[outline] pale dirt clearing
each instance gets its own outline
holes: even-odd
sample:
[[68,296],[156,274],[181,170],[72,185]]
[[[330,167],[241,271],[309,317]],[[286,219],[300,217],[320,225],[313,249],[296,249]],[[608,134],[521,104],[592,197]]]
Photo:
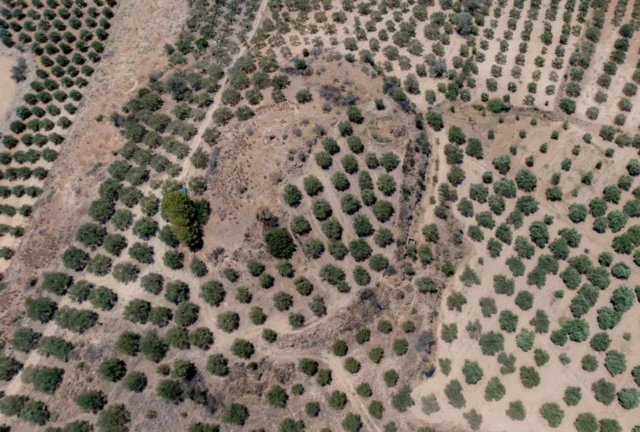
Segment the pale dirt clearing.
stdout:
[[11,109],[17,88],[15,81],[11,77],[11,70],[14,65],[15,67],[15,59],[8,57],[0,57],[0,117],[6,121],[12,113]]

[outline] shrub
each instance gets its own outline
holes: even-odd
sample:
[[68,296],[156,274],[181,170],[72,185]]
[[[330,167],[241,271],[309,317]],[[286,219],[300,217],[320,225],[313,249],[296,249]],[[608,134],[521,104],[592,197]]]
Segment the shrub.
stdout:
[[542,416],[548,423],[551,428],[556,428],[562,423],[565,414],[558,404],[554,403],[544,403],[540,409],[540,413]]
[[614,290],[614,292],[611,298],[611,303],[615,311],[622,313],[628,311],[632,307],[635,302],[635,298],[634,294],[632,290],[626,286],[622,285]]
[[518,316],[512,312],[508,310],[503,310],[500,314],[499,321],[501,330],[508,332],[515,332],[518,322]]
[[515,299],[515,303],[521,310],[526,311],[532,308],[533,302],[533,295],[531,292],[524,290],[525,291],[520,291],[517,295]]
[[387,334],[391,333],[393,329],[393,327],[390,321],[384,320],[380,320],[377,326],[378,330],[382,333]]
[[98,372],[102,378],[108,381],[112,382],[116,382],[121,380],[126,374],[126,365],[123,361],[116,358],[107,358],[99,365]]
[[585,341],[588,337],[590,333],[588,324],[586,321],[579,319],[574,319],[572,320],[568,320],[563,324],[563,329],[572,341],[577,342],[581,342]]
[[559,105],[560,107],[565,113],[570,115],[574,113],[576,108],[576,103],[574,100],[566,98],[561,98],[560,101]]
[[123,381],[123,386],[128,390],[137,393],[141,393],[147,386],[148,381],[146,375],[141,372],[132,372],[126,376]]
[[360,363],[354,358],[353,357],[349,357],[345,359],[344,363],[344,367],[349,373],[353,374],[358,373],[361,367]]
[[550,358],[549,354],[545,351],[541,349],[536,349],[534,352],[534,360],[536,364],[536,366],[540,367],[544,365],[548,362]]
[[462,386],[458,380],[451,380],[446,386],[444,392],[447,398],[450,405],[455,408],[464,408],[466,405],[466,401],[462,393]]
[[97,420],[97,424],[101,431],[106,432],[119,432],[128,430],[128,425],[130,422],[130,414],[125,405],[120,404],[116,405],[111,405],[106,407],[100,414]]
[[436,131],[441,131],[444,126],[442,115],[439,113],[431,111],[427,114],[426,118],[427,124],[431,127]]
[[479,365],[476,361],[472,362],[468,360],[465,360],[464,365],[462,369],[463,374],[465,377],[465,382],[468,384],[477,384],[483,377],[483,372]]
[[405,412],[409,408],[415,404],[414,400],[411,397],[411,388],[408,386],[403,386],[399,391],[392,395],[391,401],[394,408],[399,412]]
[[184,397],[184,392],[181,387],[180,382],[176,380],[165,379],[165,380],[160,381],[157,387],[157,395],[161,398],[166,402],[174,404],[178,404],[183,401]]
[[496,301],[492,298],[486,297],[482,297],[479,302],[483,316],[487,318],[497,313],[497,308],[495,302]]
[[622,432],[622,428],[620,425],[617,420],[611,419],[601,419],[599,422],[601,432]]
[[193,324],[197,321],[199,314],[199,306],[193,303],[185,301],[178,305],[175,311],[174,320],[176,324],[182,326],[187,327]]
[[393,343],[393,349],[397,356],[405,355],[408,350],[408,342],[404,339],[395,339]]
[[624,373],[626,370],[626,360],[624,354],[616,350],[611,350],[606,353],[605,358],[605,367],[612,377]]
[[15,331],[12,338],[11,343],[12,348],[18,351],[27,353],[31,351],[36,348],[42,336],[43,335],[39,333],[27,328],[22,328]]
[[616,397],[616,393],[615,384],[608,382],[603,379],[600,379],[592,384],[591,388],[594,394],[595,399],[600,402],[607,406],[608,406],[614,401]]
[[[534,222],[530,225],[529,230],[531,241],[541,248],[545,247],[549,240],[549,235],[547,227],[543,222]],[[516,248],[518,248],[518,239],[516,239]]]
[[576,418],[574,425],[578,432],[598,432],[598,423],[595,416],[590,413],[580,413]]
[[383,223],[389,220],[393,215],[395,211],[393,206],[390,202],[382,200],[378,200],[373,204],[372,209],[374,215],[379,222]]
[[20,417],[24,420],[30,423],[42,426],[48,422],[50,418],[50,414],[48,410],[47,405],[43,402],[36,400],[28,400],[24,405],[20,411]]
[[140,271],[138,267],[132,263],[126,262],[121,263],[117,264],[113,267],[113,276],[117,281],[122,283],[127,284],[136,280]]
[[398,374],[394,369],[390,369],[385,372],[383,376],[385,383],[388,387],[392,387],[396,385],[399,378]]
[[617,397],[618,397],[618,401],[623,408],[629,410],[637,407],[639,403],[640,393],[637,389],[631,388],[624,388],[619,391]]
[[6,416],[14,416],[19,415],[21,411],[24,407],[27,401],[28,400],[26,396],[14,395],[8,395],[0,399],[0,412]]
[[[355,414],[351,413],[348,413],[343,420],[341,424],[344,430],[348,432],[357,432],[361,430],[363,424],[360,415]],[[371,413],[371,408],[370,411]]]
[[458,338],[458,326],[454,323],[452,324],[443,324],[442,327],[442,334],[441,336],[443,341],[450,343],[454,341],[454,340]]
[[232,332],[238,328],[240,319],[239,315],[235,312],[230,311],[226,311],[218,315],[217,320],[217,326],[222,330],[228,333]]
[[580,387],[566,387],[563,400],[568,406],[577,406],[580,401],[582,396]]
[[303,104],[312,101],[312,96],[311,92],[307,89],[299,90],[296,94],[296,99],[298,103]]
[[78,396],[75,400],[77,405],[85,412],[97,413],[102,410],[107,403],[107,398],[105,394],[100,391],[86,391]]
[[302,195],[300,190],[294,185],[288,184],[285,188],[283,197],[285,202],[292,207],[297,207],[300,203],[302,199]]
[[526,352],[530,351],[533,346],[535,335],[533,332],[526,329],[521,329],[520,333],[516,337],[516,345],[521,349]]
[[309,376],[314,376],[318,371],[318,364],[315,360],[307,358],[301,358],[298,363],[298,369],[303,373]]
[[539,385],[540,381],[540,377],[538,373],[535,368],[531,367],[520,367],[520,378],[521,382],[525,388],[530,389]]
[[286,259],[290,259],[295,251],[295,244],[291,236],[286,229],[281,228],[277,228],[268,232],[265,237],[267,251],[276,258]]
[[252,343],[246,340],[240,339],[235,339],[231,346],[231,352],[235,355],[241,358],[245,359],[249,359],[254,353],[255,349]]
[[81,334],[96,324],[98,319],[98,315],[92,311],[75,309],[67,306],[64,306],[57,311],[55,317],[56,324],[61,327],[72,331]]
[[43,337],[40,342],[38,346],[38,350],[39,354],[45,357],[53,356],[57,358],[62,361],[68,361],[70,355],[74,347],[73,344],[63,339],[58,337],[51,336],[49,337]]
[[517,421],[523,421],[526,416],[526,410],[523,405],[521,401],[517,400],[509,403],[509,407],[506,411],[507,416],[511,419]]

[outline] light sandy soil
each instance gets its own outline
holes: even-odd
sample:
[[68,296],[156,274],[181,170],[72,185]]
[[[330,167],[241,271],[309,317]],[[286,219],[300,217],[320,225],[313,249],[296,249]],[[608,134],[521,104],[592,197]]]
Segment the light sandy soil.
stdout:
[[11,79],[11,69],[15,64],[15,59],[8,57],[0,57],[0,117],[7,119],[11,114],[12,103],[15,96],[17,87],[15,81]]

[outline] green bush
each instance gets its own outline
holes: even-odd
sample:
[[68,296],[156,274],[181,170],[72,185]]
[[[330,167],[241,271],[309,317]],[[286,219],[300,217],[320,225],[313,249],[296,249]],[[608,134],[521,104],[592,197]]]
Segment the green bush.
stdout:
[[38,346],[38,353],[46,357],[52,356],[57,358],[62,361],[68,361],[70,355],[73,350],[74,346],[73,344],[61,338],[53,336],[43,337]]
[[345,393],[337,390],[335,390],[328,395],[328,402],[331,407],[335,409],[343,409],[347,402],[347,397]]
[[103,409],[107,403],[107,398],[105,394],[100,391],[86,391],[78,396],[75,400],[77,405],[85,412],[97,413]]
[[520,332],[516,337],[516,345],[525,352],[530,351],[533,347],[534,340],[535,336],[535,333],[529,330],[523,328]]
[[524,290],[525,291],[520,291],[517,295],[515,299],[515,303],[521,310],[526,311],[530,309],[533,305],[533,295],[531,292]]
[[600,402],[607,406],[608,406],[615,400],[616,396],[616,388],[614,383],[608,382],[603,379],[600,379],[592,384],[591,388],[594,394],[595,399]]
[[393,206],[390,202],[382,200],[378,200],[374,205],[373,203],[372,210],[374,215],[379,222],[383,223],[389,220],[393,215],[395,211]]
[[47,406],[44,402],[36,400],[28,400],[24,405],[20,411],[19,415],[21,418],[29,423],[42,426],[48,422],[50,418],[50,414]]
[[178,305],[174,313],[174,320],[176,324],[182,326],[187,327],[193,324],[197,321],[199,314],[199,306],[193,303],[185,301]]
[[554,403],[546,403],[541,406],[540,411],[541,416],[546,420],[551,428],[556,428],[562,423],[565,414],[558,404]]
[[112,382],[116,382],[121,380],[126,374],[126,365],[123,361],[116,358],[107,358],[99,365],[98,372],[102,378],[108,381]]
[[526,410],[520,400],[516,400],[509,403],[509,407],[506,411],[507,416],[511,419],[517,421],[523,421],[526,417]]
[[181,386],[179,381],[175,380],[166,379],[159,382],[156,389],[157,395],[167,403],[178,404],[182,402],[184,398],[184,392]]
[[509,332],[515,332],[518,322],[518,316],[512,312],[508,310],[503,310],[500,314],[499,319],[500,327],[502,331]]
[[393,349],[396,354],[396,355],[400,356],[406,354],[408,351],[408,343],[406,339],[395,339],[393,343]]
[[123,385],[126,389],[135,393],[139,393],[143,392],[146,387],[148,382],[147,378],[145,374],[141,372],[131,372],[125,377],[123,381]]
[[497,313],[497,308],[494,299],[489,297],[484,297],[479,300],[479,302],[483,317],[487,318],[490,317],[496,313]]
[[255,349],[252,343],[246,340],[242,339],[235,339],[231,346],[231,352],[235,355],[241,358],[245,359],[249,359],[255,353]]
[[393,394],[391,399],[392,405],[398,412],[406,412],[411,406],[415,405],[415,403],[411,396],[411,388],[408,386],[404,386],[397,392]]
[[189,334],[189,342],[193,345],[203,350],[208,350],[213,343],[213,334],[208,328],[204,327],[200,327],[192,330]]
[[593,414],[589,413],[580,413],[576,418],[574,425],[578,432],[598,432],[598,423],[596,418]]
[[383,376],[385,383],[388,387],[392,387],[396,385],[398,381],[399,377],[399,376],[395,369],[386,370]]
[[627,367],[626,364],[626,359],[624,355],[620,352],[616,350],[611,350],[606,353],[605,358],[605,367],[612,377],[621,374],[625,372]]
[[345,370],[346,370],[352,374],[358,373],[360,370],[361,366],[359,362],[354,358],[352,357],[347,357],[344,362],[344,366]]
[[223,287],[221,283],[215,280],[207,282],[200,287],[200,296],[204,299],[206,303],[212,306],[219,306],[224,300],[226,296],[226,292]]
[[565,390],[563,401],[568,405],[566,406],[577,406],[581,400],[582,396],[581,389],[580,387],[567,387]]
[[267,233],[265,236],[266,249],[274,257],[282,259],[290,259],[295,251],[295,244],[291,236],[286,229],[280,228],[275,228]]
[[92,311],[76,309],[66,306],[65,306],[56,311],[55,318],[56,324],[61,327],[72,331],[76,333],[81,334],[98,323],[98,315]]
[[6,416],[14,416],[19,415],[21,411],[24,407],[27,401],[28,400],[26,396],[16,395],[7,395],[0,400],[0,412]]
[[227,333],[231,333],[239,327],[240,317],[236,312],[226,311],[219,314],[217,318],[217,326],[222,330]]
[[100,430],[104,432],[118,432],[127,430],[130,422],[130,414],[124,405],[120,404],[118,405],[111,405],[106,407],[100,414],[97,420],[97,424]]
[[600,431],[603,432],[622,432],[622,428],[616,419],[601,419],[600,421],[599,419]]
[[462,386],[458,380],[451,380],[446,386],[444,392],[447,398],[450,405],[455,408],[464,408],[466,405],[466,401],[462,393]]
[[4,356],[0,356],[0,380],[7,381],[11,381],[12,378],[19,373],[23,366],[23,364],[17,360],[11,357]]
[[346,432],[358,432],[362,429],[363,423],[362,423],[360,415],[355,414],[351,413],[348,413],[343,420],[341,424],[343,428]]
[[318,371],[318,364],[315,360],[307,358],[301,358],[298,363],[298,369],[303,373],[309,376],[314,376]]
[[373,393],[373,392],[370,385],[367,382],[359,384],[356,388],[356,391],[359,396],[364,397],[371,397]]
[[443,324],[442,328],[441,337],[445,342],[450,343],[454,340],[457,339],[458,330],[457,329],[457,325],[454,323],[450,324]]
[[531,367],[520,367],[520,380],[524,387],[528,389],[534,388],[540,384],[540,377],[538,373],[535,368]]
[[474,361],[465,360],[464,365],[462,369],[463,374],[465,377],[465,382],[468,384],[477,384],[483,377],[483,371],[479,366],[478,362]]
[[637,389],[633,388],[624,388],[619,391],[617,395],[618,401],[622,408],[628,410],[636,408],[638,406],[640,397],[640,393]]

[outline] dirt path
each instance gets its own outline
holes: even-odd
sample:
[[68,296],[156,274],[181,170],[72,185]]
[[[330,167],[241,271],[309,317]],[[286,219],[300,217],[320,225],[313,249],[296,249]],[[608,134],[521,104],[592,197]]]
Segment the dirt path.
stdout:
[[[268,0],[262,0],[255,18],[253,22],[253,26],[249,33],[247,33],[246,40],[242,48],[238,51],[229,64],[222,79],[219,83],[220,87],[218,92],[214,95],[214,99],[205,116],[205,120],[200,125],[197,134],[193,140],[194,145],[194,149],[199,147],[202,143],[202,137],[207,128],[210,126],[213,120],[213,114],[220,106],[222,92],[226,85],[229,77],[229,73],[238,59],[244,55],[250,42],[262,21],[263,17],[268,5]],[[185,183],[187,182],[193,169],[193,165],[190,158],[185,158],[182,164],[182,170],[178,180]]]

